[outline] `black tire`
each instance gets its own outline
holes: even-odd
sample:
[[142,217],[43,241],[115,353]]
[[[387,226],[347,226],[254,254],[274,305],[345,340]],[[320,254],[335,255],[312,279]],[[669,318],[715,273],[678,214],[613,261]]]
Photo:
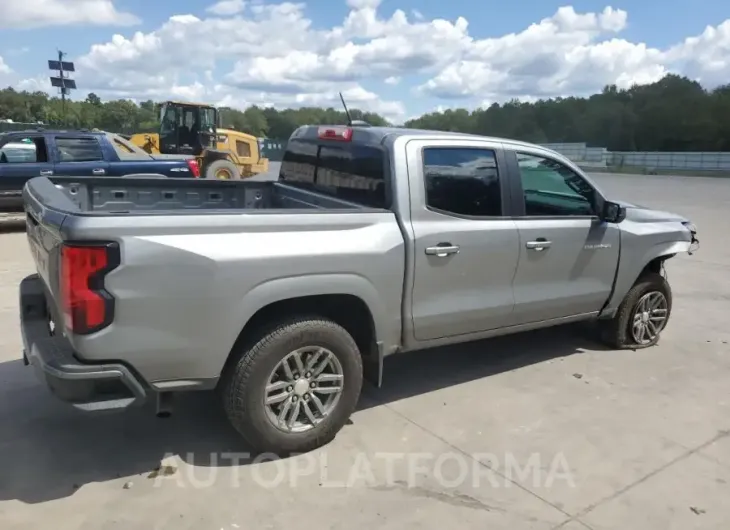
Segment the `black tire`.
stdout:
[[230,178],[225,180],[240,180],[241,178],[240,173],[236,165],[228,160],[222,159],[213,162],[208,165],[205,171],[204,179],[209,179],[218,180],[217,176],[216,176],[219,171],[226,171],[230,176]]
[[[261,333],[238,353],[224,375],[222,387],[225,412],[232,425],[256,451],[276,454],[280,456],[311,451],[332,441],[345,424],[355,409],[361,392],[363,377],[362,359],[358,347],[349,333],[335,322],[317,316],[293,318],[274,325]],[[294,350],[308,346],[321,346],[330,350],[341,363],[343,375],[343,390],[335,407],[325,419],[308,431],[297,433],[289,433],[277,428],[267,417],[263,398],[270,374],[282,359]]]
[[[672,293],[669,284],[661,274],[651,272],[643,274],[628,292],[619,307],[615,316],[610,320],[599,322],[601,338],[608,345],[616,349],[640,349],[650,347],[658,343],[661,333],[665,329],[671,315],[672,301]],[[653,291],[661,292],[667,300],[667,319],[663,327],[652,342],[640,344],[634,340],[631,329],[633,324],[632,318],[639,300],[646,294]]]

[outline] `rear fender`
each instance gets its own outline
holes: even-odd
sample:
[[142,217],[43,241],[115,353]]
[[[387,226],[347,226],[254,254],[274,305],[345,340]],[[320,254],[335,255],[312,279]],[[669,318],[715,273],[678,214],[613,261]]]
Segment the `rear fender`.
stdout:
[[375,287],[366,278],[352,274],[322,274],[279,278],[259,284],[245,295],[231,316],[229,328],[231,332],[227,338],[229,350],[233,348],[241,331],[258,311],[274,303],[308,296],[327,295],[350,295],[358,298],[364,302],[372,316],[376,343],[388,344],[399,339],[401,322],[401,315],[388,315]]

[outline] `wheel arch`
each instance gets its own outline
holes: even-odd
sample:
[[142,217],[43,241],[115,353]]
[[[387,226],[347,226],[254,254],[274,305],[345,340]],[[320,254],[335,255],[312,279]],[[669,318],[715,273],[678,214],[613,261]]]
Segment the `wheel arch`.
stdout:
[[202,157],[204,162],[208,164],[220,160],[226,160],[230,161],[235,164],[236,163],[232,160],[229,152],[216,149],[209,149],[204,152]]
[[631,288],[645,272],[661,273],[664,263],[679,253],[688,251],[688,243],[681,241],[656,244],[650,247],[640,258],[630,261],[625,258],[621,257],[613,291],[606,306],[600,314],[600,318],[613,318],[621,302]]
[[381,383],[382,377],[383,347],[380,339],[385,323],[378,317],[383,314],[374,287],[362,277],[347,275],[322,275],[321,277],[285,278],[264,283],[255,288],[245,296],[246,304],[236,336],[231,338],[231,346],[219,376],[224,374],[240,349],[246,346],[246,341],[258,336],[275,323],[294,316],[317,316],[329,319],[340,325],[352,335],[362,355],[366,378],[378,387]]

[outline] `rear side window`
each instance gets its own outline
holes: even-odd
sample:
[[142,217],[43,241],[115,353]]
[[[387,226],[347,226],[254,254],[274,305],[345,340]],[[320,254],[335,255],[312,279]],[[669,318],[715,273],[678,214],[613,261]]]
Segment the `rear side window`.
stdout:
[[299,188],[313,191],[373,208],[387,208],[389,204],[387,198],[385,176],[385,154],[380,148],[367,145],[346,143],[319,144],[303,141],[293,140],[288,143],[282,162],[280,173],[280,181]]
[[500,183],[494,151],[480,148],[427,148],[423,150],[424,173],[428,207],[442,213],[478,217],[493,217],[502,215]]
[[122,137],[114,134],[107,134],[106,137],[113,147],[118,157],[125,160],[130,160],[151,159],[149,153]]
[[0,163],[37,163],[46,161],[45,152],[45,143],[42,138],[19,138],[3,145],[0,149]]
[[75,162],[96,161],[103,160],[103,154],[97,138],[70,138],[56,137],[56,143],[59,153],[61,162]]

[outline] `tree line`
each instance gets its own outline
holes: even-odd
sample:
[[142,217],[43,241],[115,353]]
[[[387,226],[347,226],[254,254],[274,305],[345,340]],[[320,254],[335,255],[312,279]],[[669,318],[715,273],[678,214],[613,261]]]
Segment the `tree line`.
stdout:
[[[473,110],[453,109],[430,113],[405,122],[406,127],[462,132],[518,139],[536,143],[585,142],[590,146],[605,147],[612,151],[730,151],[730,84],[709,91],[686,77],[668,75],[656,83],[619,89],[614,85],[606,86],[601,93],[585,98],[578,97],[556,98],[531,102],[511,101]],[[67,101],[65,113],[60,99],[41,92],[22,92],[8,88],[0,91],[0,118],[27,123],[41,122],[53,127],[94,128],[124,133],[155,131],[158,127],[159,103],[152,101],[137,103],[127,100],[103,101],[92,92],[84,101]],[[346,114],[340,109],[311,107],[281,110],[253,106],[244,110],[220,108],[222,125],[260,137],[287,138],[296,127],[306,124],[346,124]],[[384,116],[355,109],[350,111],[353,119],[363,120],[373,125],[388,125]]]

